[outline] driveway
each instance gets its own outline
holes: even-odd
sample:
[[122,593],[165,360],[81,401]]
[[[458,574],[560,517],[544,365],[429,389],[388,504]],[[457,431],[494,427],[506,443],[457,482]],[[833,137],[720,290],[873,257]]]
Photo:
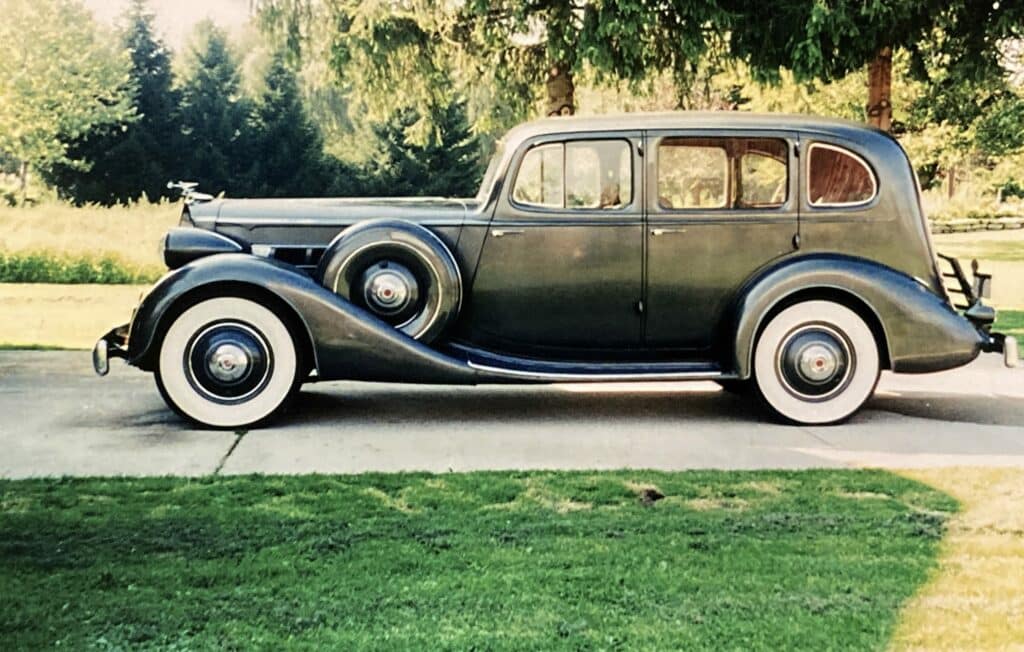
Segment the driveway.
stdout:
[[0,477],[61,475],[189,475],[255,473],[353,473],[362,471],[586,468],[794,468],[863,465],[906,467],[965,465],[1024,466],[1024,369],[1004,369],[998,356],[985,356],[961,370],[925,376],[883,376],[878,392],[863,411],[843,426],[797,427],[771,423],[754,401],[723,393],[712,383],[664,383],[588,385],[448,387],[335,382],[312,385],[303,390],[298,410],[272,428],[241,433],[196,430],[166,410],[149,375],[115,362],[110,377],[94,377],[87,352],[0,351]]

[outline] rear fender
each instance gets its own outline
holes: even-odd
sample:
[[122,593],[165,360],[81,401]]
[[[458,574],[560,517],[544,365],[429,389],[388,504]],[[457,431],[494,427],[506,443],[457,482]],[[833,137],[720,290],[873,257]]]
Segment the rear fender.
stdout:
[[893,372],[922,373],[952,368],[968,363],[979,354],[984,338],[970,322],[955,311],[944,298],[938,296],[921,282],[885,266],[862,259],[833,254],[819,254],[788,260],[767,270],[747,285],[734,309],[735,338],[731,363],[738,378],[750,378],[757,336],[770,318],[784,307],[804,298],[833,298],[857,310],[874,329]]
[[208,256],[188,264],[164,277],[142,301],[133,319],[129,340],[128,357],[130,363],[148,371],[155,368],[162,336],[174,318],[189,306],[204,298],[233,294],[276,299],[289,310],[308,338],[319,378],[324,380],[347,379],[464,384],[472,384],[476,378],[475,371],[467,365],[416,342],[374,316],[326,289],[300,270],[276,260],[240,253]]

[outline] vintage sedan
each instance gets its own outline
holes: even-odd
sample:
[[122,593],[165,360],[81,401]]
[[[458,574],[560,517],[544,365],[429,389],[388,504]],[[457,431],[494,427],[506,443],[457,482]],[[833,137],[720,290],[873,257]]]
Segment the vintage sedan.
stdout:
[[546,119],[515,127],[502,141],[474,198],[219,200],[193,193],[163,246],[169,273],[145,296],[130,322],[101,337],[93,353],[96,372],[106,374],[111,356],[153,373],[166,404],[190,420],[215,427],[238,428],[265,422],[280,411],[306,382],[340,380],[454,384],[682,380],[711,380],[761,399],[781,419],[804,424],[834,423],[848,418],[872,395],[882,369],[919,374],[962,366],[983,352],[1003,352],[1008,366],[1017,362],[1016,341],[990,330],[996,314],[981,299],[992,279],[983,274],[969,280],[957,260],[936,257],[912,168],[901,146],[891,136],[859,124],[811,117],[730,113],[673,113]]

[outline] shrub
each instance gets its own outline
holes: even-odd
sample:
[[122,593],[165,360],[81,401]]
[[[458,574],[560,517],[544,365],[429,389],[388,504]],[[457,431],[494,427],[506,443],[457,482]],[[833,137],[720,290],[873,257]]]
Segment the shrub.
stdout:
[[100,284],[139,284],[150,283],[159,278],[162,270],[154,267],[134,266],[110,256],[95,257],[63,255],[46,252],[14,253],[0,253],[0,282],[11,283]]

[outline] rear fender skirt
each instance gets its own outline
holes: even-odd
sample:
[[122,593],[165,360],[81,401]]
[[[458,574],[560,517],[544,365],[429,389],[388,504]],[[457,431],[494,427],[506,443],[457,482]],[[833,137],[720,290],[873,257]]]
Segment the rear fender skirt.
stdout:
[[783,262],[766,270],[746,286],[735,306],[733,317],[735,336],[731,364],[739,378],[749,378],[756,338],[772,314],[785,305],[803,297],[847,299],[870,322],[873,318],[880,330],[893,372],[923,373],[953,368],[970,362],[979,354],[984,337],[970,322],[955,311],[944,298],[938,296],[923,284],[898,271],[863,259],[833,254],[813,254]]
[[165,276],[142,301],[132,323],[128,352],[129,363],[151,371],[154,365],[161,335],[184,306],[202,297],[223,294],[218,287],[251,288],[254,292],[271,294],[289,307],[301,322],[312,345],[318,377],[323,380],[348,379],[457,384],[474,384],[478,374],[464,362],[448,357],[413,340],[382,321],[323,287],[306,274],[283,262],[242,253],[214,255],[199,259]]

